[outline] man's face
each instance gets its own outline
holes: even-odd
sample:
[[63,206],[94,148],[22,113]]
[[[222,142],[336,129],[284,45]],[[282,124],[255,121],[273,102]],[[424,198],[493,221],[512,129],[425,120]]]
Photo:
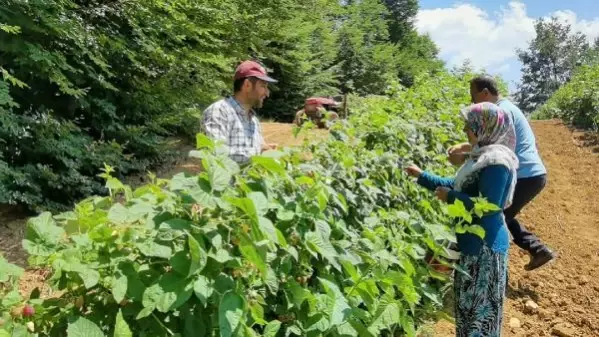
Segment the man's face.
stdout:
[[490,93],[487,88],[482,90],[483,91],[478,91],[475,85],[471,85],[470,87],[470,91],[471,99],[472,103],[476,104],[484,102],[492,102],[492,99]]
[[313,113],[317,112],[318,108],[318,105],[314,104],[308,104],[306,105],[305,105],[304,109],[306,113]]
[[251,80],[246,81],[247,91],[247,96],[252,105],[253,108],[261,108],[265,99],[269,96],[269,92],[268,83],[264,81],[260,80],[256,80],[253,84]]

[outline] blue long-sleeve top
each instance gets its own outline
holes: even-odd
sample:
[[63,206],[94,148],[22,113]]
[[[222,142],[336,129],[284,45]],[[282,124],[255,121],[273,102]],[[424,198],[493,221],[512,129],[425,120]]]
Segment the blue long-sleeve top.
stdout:
[[[508,197],[509,189],[509,185],[512,180],[512,173],[507,167],[499,165],[492,165],[484,168],[476,173],[477,177],[463,187],[461,192],[453,190],[455,178],[448,178],[440,177],[429,172],[423,172],[418,179],[418,184],[432,191],[436,190],[437,187],[446,187],[451,189],[448,195],[448,203],[453,204],[456,199],[462,201],[467,209],[470,210],[474,207],[474,202],[470,199],[481,196],[487,199],[487,201],[496,205],[503,209]],[[477,255],[482,247],[484,242],[492,251],[497,252],[506,253],[509,247],[509,237],[502,211],[495,211],[497,212],[487,213],[481,218],[473,217],[473,223],[479,225],[485,229],[485,236],[484,240],[472,233],[456,234],[459,249],[462,254],[473,255]]]

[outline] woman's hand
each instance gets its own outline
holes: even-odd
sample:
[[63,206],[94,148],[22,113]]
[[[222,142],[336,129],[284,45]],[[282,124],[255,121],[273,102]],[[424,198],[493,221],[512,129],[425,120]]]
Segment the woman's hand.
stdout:
[[423,170],[417,166],[413,164],[410,164],[405,170],[408,175],[416,178],[420,177],[420,176],[423,172]]
[[447,152],[450,163],[455,166],[460,166],[465,162],[466,158],[466,153],[470,152],[472,148],[472,146],[468,143],[464,143],[462,144],[458,144],[453,146],[449,148]]
[[450,190],[449,188],[443,187],[438,187],[435,192],[437,198],[440,200],[444,202],[447,202],[448,200],[448,194]]

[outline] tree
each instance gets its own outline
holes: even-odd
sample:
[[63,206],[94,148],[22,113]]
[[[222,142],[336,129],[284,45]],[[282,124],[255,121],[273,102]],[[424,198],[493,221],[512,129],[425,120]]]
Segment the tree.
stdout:
[[388,12],[385,6],[378,0],[365,0],[358,2],[351,2],[344,6],[345,18],[342,23],[339,33],[339,48],[338,61],[340,65],[341,88],[344,93],[351,92],[362,94],[382,94],[397,75],[397,64],[395,60],[396,47],[389,41],[389,33],[386,18]]
[[386,18],[389,23],[389,40],[393,43],[400,43],[404,41],[404,39],[409,38],[414,30],[413,22],[418,12],[419,5],[417,0],[385,0],[383,1],[388,11]]
[[291,121],[307,97],[319,95],[325,96],[338,94],[339,88],[337,60],[338,48],[334,17],[338,13],[340,6],[336,0],[307,0],[289,7],[291,12],[283,21],[280,16],[274,24],[279,24],[278,28],[274,29],[275,34],[259,53],[267,66],[273,70],[273,76],[280,81],[273,86],[272,94],[260,112],[261,116],[281,121]]
[[397,69],[397,75],[401,84],[408,87],[412,86],[417,75],[422,72],[434,72],[443,69],[443,63],[438,57],[438,48],[428,35],[421,35],[415,30],[414,21],[418,12],[419,5],[417,0],[384,0],[383,2],[387,9],[386,19],[388,23],[389,41],[396,45],[395,62]]
[[407,32],[407,36],[403,38],[401,43],[397,45],[397,50],[395,61],[397,65],[397,75],[401,83],[405,86],[409,87],[413,85],[415,77],[422,72],[430,72],[434,73],[442,70],[445,63],[438,58],[438,48],[428,35],[419,35],[415,30]]
[[531,41],[527,50],[517,50],[518,56],[522,64],[522,77],[516,96],[521,108],[526,112],[531,112],[538,106],[548,100],[555,91],[569,79],[577,66],[587,61],[590,47],[586,36],[579,32],[574,32],[569,24],[560,22],[556,17],[549,20],[540,19],[535,23],[536,37]]

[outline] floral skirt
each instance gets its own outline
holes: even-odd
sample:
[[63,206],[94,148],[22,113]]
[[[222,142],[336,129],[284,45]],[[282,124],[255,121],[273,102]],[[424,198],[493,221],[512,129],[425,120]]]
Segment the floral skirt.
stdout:
[[455,300],[456,333],[457,337],[501,337],[504,296],[506,287],[508,258],[507,253],[495,253],[485,244],[478,255],[461,255],[459,264],[469,275],[456,271],[454,280]]

